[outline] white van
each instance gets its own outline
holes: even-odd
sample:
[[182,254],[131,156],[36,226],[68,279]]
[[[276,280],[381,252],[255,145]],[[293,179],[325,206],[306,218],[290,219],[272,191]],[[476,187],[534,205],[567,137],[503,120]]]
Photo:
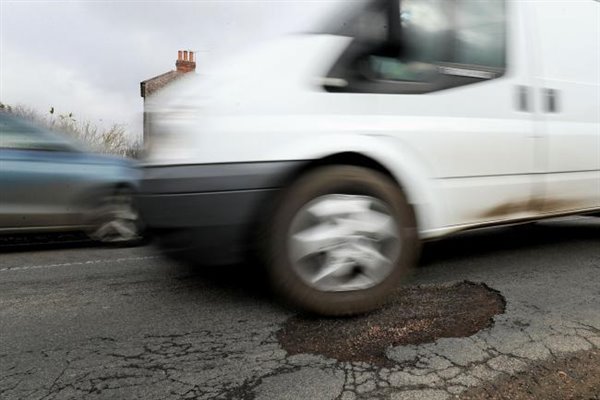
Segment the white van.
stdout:
[[141,206],[147,223],[168,248],[190,247],[197,261],[214,261],[216,256],[237,259],[248,248],[258,248],[276,291],[297,306],[320,314],[341,315],[368,311],[380,305],[415,263],[420,242],[468,229],[600,211],[600,3],[596,0],[507,1],[503,0],[376,0],[342,3],[323,32],[285,37],[230,60],[217,75],[200,77],[197,82],[183,78],[158,101],[152,117],[153,139],[145,170]]

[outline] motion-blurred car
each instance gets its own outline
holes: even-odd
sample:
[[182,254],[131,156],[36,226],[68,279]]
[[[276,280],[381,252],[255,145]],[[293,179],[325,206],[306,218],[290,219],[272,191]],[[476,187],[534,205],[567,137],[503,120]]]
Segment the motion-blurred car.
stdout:
[[420,241],[440,238],[461,230],[600,211],[600,2],[592,0],[571,1],[445,0],[375,0],[358,2],[340,2],[326,28],[316,33],[284,37],[246,53],[234,55],[216,74],[174,83],[150,112],[152,142],[143,183],[142,210],[150,226],[169,248],[189,244],[195,250],[195,260],[211,261],[216,255],[237,256],[242,248],[254,245],[262,256],[275,289],[293,303],[314,312],[337,315],[368,311],[380,305],[415,263]]
[[133,243],[139,239],[141,225],[133,195],[138,188],[139,172],[134,162],[121,158],[91,153],[83,149],[81,145],[61,135],[4,112],[0,112],[0,234],[51,231],[85,231],[92,239],[109,243]]

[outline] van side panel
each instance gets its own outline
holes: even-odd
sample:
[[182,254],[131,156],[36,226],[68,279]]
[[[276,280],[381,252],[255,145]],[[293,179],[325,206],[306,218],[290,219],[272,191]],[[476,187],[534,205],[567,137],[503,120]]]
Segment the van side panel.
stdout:
[[545,173],[544,192],[545,211],[549,213],[600,208],[600,2],[589,0],[578,1],[552,0],[531,3],[535,17],[535,41],[537,49],[535,74],[537,109],[537,131],[542,135],[544,156],[541,169]]

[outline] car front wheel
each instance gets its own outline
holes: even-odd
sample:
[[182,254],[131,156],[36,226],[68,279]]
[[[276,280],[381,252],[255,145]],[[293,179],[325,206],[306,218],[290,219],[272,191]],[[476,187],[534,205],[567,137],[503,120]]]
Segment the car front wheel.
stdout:
[[92,239],[105,244],[124,244],[128,245],[138,243],[141,239],[141,222],[138,210],[135,204],[133,193],[125,189],[120,189],[109,195],[104,196],[101,201],[99,206],[95,209],[92,223],[92,227],[88,234]]

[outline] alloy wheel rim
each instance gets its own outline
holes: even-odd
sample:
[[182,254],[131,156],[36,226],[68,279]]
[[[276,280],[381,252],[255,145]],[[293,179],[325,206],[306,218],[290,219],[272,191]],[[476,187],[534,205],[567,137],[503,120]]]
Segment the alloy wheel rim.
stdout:
[[389,208],[383,201],[371,196],[343,194],[332,194],[319,197],[308,203],[298,211],[292,221],[288,236],[288,253],[293,269],[305,284],[316,290],[328,292],[339,292],[368,289],[384,281],[392,272],[401,251],[400,229]]
[[125,242],[137,239],[139,236],[139,216],[133,204],[133,200],[131,196],[123,195],[114,195],[107,199],[104,205],[100,211],[100,222],[94,231],[92,237],[97,240],[107,243]]

